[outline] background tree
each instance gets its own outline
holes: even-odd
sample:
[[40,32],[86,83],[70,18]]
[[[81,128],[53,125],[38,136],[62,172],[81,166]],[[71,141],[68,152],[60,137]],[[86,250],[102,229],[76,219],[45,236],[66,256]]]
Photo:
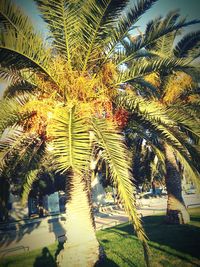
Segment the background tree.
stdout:
[[[140,85],[137,89],[144,98],[153,102],[159,106],[163,106],[168,117],[177,122],[176,130],[169,128],[171,136],[174,140],[170,140],[169,132],[166,132],[161,140],[159,132],[156,136],[153,132],[152,126],[150,123],[148,130],[151,134],[146,134],[147,140],[151,143],[151,147],[155,146],[156,142],[152,138],[157,138],[157,143],[160,141],[162,146],[164,143],[164,151],[159,148],[159,159],[166,167],[166,182],[168,194],[167,221],[171,223],[187,223],[189,220],[189,215],[186,209],[182,195],[181,180],[181,171],[177,162],[177,153],[175,153],[178,144],[173,143],[176,140],[180,140],[179,146],[185,149],[185,155],[188,159],[192,168],[197,170],[196,175],[190,175],[192,169],[188,170],[188,165],[183,159],[182,155],[178,155],[179,161],[184,167],[184,175],[192,178],[197,182],[199,167],[197,162],[199,157],[199,129],[197,125],[199,124],[199,106],[198,85],[196,77],[199,69],[198,65],[194,63],[192,68],[184,66],[182,70],[172,72],[169,68],[149,75],[139,81]],[[149,59],[156,57],[163,58],[176,58],[187,60],[189,64],[193,63],[195,59],[199,56],[199,51],[200,37],[199,32],[190,33],[183,36],[181,40],[174,46],[174,42],[179,32],[175,31],[160,38],[155,42],[147,46]],[[164,154],[165,160],[160,157],[161,152]],[[195,107],[188,97],[196,103]],[[134,47],[134,42],[129,45]],[[143,128],[145,132],[148,129]],[[154,149],[156,154],[158,151]]]

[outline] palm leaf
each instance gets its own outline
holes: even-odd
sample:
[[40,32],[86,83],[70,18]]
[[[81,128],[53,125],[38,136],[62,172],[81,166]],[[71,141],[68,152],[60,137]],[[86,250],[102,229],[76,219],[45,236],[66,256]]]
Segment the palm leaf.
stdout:
[[11,2],[6,0],[2,0],[0,4],[0,12],[2,27],[1,27],[0,50],[0,57],[2,66],[12,66],[16,68],[20,69],[28,67],[36,67],[48,73],[47,68],[51,56],[50,53],[44,45],[42,37],[37,33],[35,32],[32,24],[28,17],[24,15],[22,11]]
[[[136,138],[136,135],[140,137],[143,141],[143,139],[147,141],[147,143],[151,148],[154,153],[158,158],[159,162],[162,163],[163,167],[165,164],[165,157],[160,145],[156,138],[154,134],[150,132],[139,122],[135,120],[130,120],[130,121],[127,126],[127,127],[129,130],[128,134],[127,135],[129,140],[130,138],[131,142],[134,142]],[[135,145],[137,145],[137,139]]]
[[28,101],[28,96],[26,95],[21,95],[23,96],[19,96],[13,99],[4,99],[0,101],[1,110],[0,123],[0,133],[2,134],[5,129],[18,123],[19,123],[24,120],[27,116],[27,114],[21,114],[20,109],[21,111],[21,107]]
[[0,81],[1,79],[6,81],[10,83],[15,83],[21,81],[22,79],[21,75],[19,71],[13,68],[8,68],[0,66]]
[[152,7],[152,5],[158,0],[141,0],[129,6],[129,9],[126,10],[118,20],[118,22],[115,27],[113,27],[109,33],[109,35],[105,43],[108,51],[106,56],[104,60],[104,63],[110,57],[116,48],[117,45],[126,37],[128,33],[133,27],[133,26],[146,11]]
[[200,190],[200,173],[198,172],[196,167],[192,160],[182,154],[180,151],[176,150],[175,151],[176,155],[178,159],[184,167],[184,169],[185,177],[189,177],[189,180],[193,181],[194,183],[197,187],[198,191]]
[[103,52],[104,46],[104,41],[102,42],[108,34],[112,26],[117,20],[118,16],[126,6],[128,1],[117,0],[99,0],[101,1],[90,0],[83,5],[82,10],[82,22],[83,36],[85,40],[85,48],[86,54],[84,62],[83,71],[85,71],[90,61],[94,64],[94,58],[96,62],[99,58],[98,54]]
[[[24,171],[25,177],[23,177],[23,182],[21,196],[21,201],[23,205],[27,202],[30,191],[32,188],[35,181],[40,178],[40,172],[42,171],[42,167],[45,168],[44,164],[45,162],[45,156],[49,157],[48,156],[48,152],[47,154],[45,150],[44,142],[38,138],[36,139],[33,138],[34,144],[34,146],[26,148],[26,157],[22,156],[19,160],[18,158],[18,163],[21,159],[21,164],[23,164],[26,166]],[[50,168],[48,168],[48,171],[50,171]]]
[[148,98],[148,96],[153,97],[154,97],[158,98],[160,94],[160,93],[157,87],[156,87],[150,82],[149,82],[142,78],[139,78],[134,81],[129,83],[133,85],[133,88],[137,87],[138,84],[140,86],[139,89],[142,95],[143,95]]
[[200,31],[195,31],[197,32],[192,32],[185,35],[176,45],[173,51],[175,56],[179,58],[189,57],[193,59],[197,58],[200,54]]
[[148,62],[145,60],[139,60],[133,63],[131,67],[121,72],[118,77],[117,84],[118,85],[128,82],[133,81],[146,75],[151,73],[152,72],[163,71],[161,70],[165,71],[166,69],[171,71],[174,70],[183,69],[187,67],[188,63],[187,61],[179,60],[165,58],[163,59],[155,59]]
[[177,21],[180,15],[179,15],[177,11],[170,11],[163,20],[161,17],[157,19],[151,21],[147,24],[144,36],[144,40],[145,46],[151,43],[155,40],[161,37],[162,36],[177,30],[184,27],[195,24],[200,22],[199,20],[195,20],[187,21],[183,18],[182,20],[182,18],[178,21]]
[[[95,119],[92,122],[93,127],[92,128],[94,132],[95,137],[95,144],[103,150],[102,155],[103,158],[108,165],[113,182],[117,189],[119,197],[121,199],[125,209],[133,223],[135,231],[138,237],[141,241],[143,245],[146,256],[148,255],[148,246],[146,242],[147,238],[142,227],[142,225],[136,210],[134,195],[134,188],[133,184],[131,180],[131,162],[128,156],[128,152],[123,141],[123,137],[111,122],[110,123],[105,120]],[[147,264],[148,266],[148,260],[146,257]]]
[[148,50],[155,52],[155,51],[161,56],[167,57],[165,56],[171,57],[172,55],[173,49],[173,45],[175,37],[177,33],[177,31],[173,31],[175,32],[171,32],[167,34],[166,34],[158,39],[157,38],[156,42],[150,43],[147,47]]
[[200,68],[198,64],[199,63],[195,64],[193,62],[193,67],[189,68],[186,69],[185,72],[192,77],[193,81],[197,83],[199,83],[200,81],[200,77],[199,79],[200,75]]
[[[180,130],[176,130],[177,125],[175,121],[172,120],[172,118],[168,118],[165,113],[163,109],[161,109],[156,112],[156,106],[151,103],[145,105],[143,101],[144,108],[142,108],[141,102],[137,102],[134,98],[131,100],[126,96],[121,95],[117,100],[117,103],[128,109],[128,110],[134,114],[134,120],[138,121],[142,125],[148,129],[164,141],[174,148],[178,156],[182,161],[184,157],[184,162],[187,167],[186,167],[191,176],[191,179],[199,186],[198,182],[200,177],[198,172],[196,169],[191,157],[190,150],[190,146],[189,146],[187,138],[181,136]],[[178,123],[181,123],[180,119]],[[166,112],[167,114],[167,109]]]
[[53,45],[66,61],[71,65],[71,59],[73,55],[73,51],[76,46],[80,43],[77,38],[79,29],[77,28],[78,24],[78,18],[77,13],[79,13],[79,4],[72,1],[62,0],[54,1],[56,0],[35,0],[36,3],[41,13],[42,17],[47,24],[53,39]]
[[[12,158],[15,158],[15,162],[12,166],[12,169],[16,169],[15,168],[21,159],[28,156],[28,161],[30,162],[37,152],[40,147],[41,147],[41,143],[39,142],[38,144],[37,136],[32,135],[28,133],[25,134],[21,128],[22,127],[16,126],[12,127],[5,130],[0,140],[0,160],[1,164],[0,168],[3,169],[8,166]],[[27,161],[26,164],[28,164]]]
[[52,150],[58,170],[63,172],[67,171],[71,167],[75,171],[84,171],[88,166],[90,158],[91,149],[90,144],[89,131],[86,118],[78,116],[75,106],[71,107],[66,107],[57,109],[53,117],[53,121],[51,125],[47,129],[49,135],[53,139],[51,144]]
[[3,169],[4,169],[5,165],[7,165],[8,160],[14,151],[15,152],[19,147],[21,143],[21,139],[23,135],[23,133],[22,129],[18,127],[15,127],[7,129],[2,136],[0,140],[0,164],[1,162],[0,168]]
[[50,68],[48,68],[51,64],[51,57],[52,57],[50,49],[45,46],[42,38],[39,34],[35,32],[32,24],[28,17],[23,14],[19,8],[9,1],[2,0],[0,4],[1,29],[0,46],[0,55],[1,67],[9,67],[14,69],[19,70],[27,68],[33,68],[38,71],[42,72],[46,74],[54,81],[53,74],[50,74]]
[[33,169],[35,170],[30,170],[26,175],[25,180],[23,184],[21,199],[22,205],[26,205],[24,204],[26,203],[30,192],[32,188],[33,184],[38,178],[39,170],[37,169]]
[[[28,39],[31,35],[35,35],[35,33],[33,25],[31,21],[28,16],[25,15],[20,8],[15,5],[9,0],[2,0],[0,3],[0,20],[2,29],[6,29],[9,30],[10,28],[15,30],[17,32],[22,36],[24,37],[24,41],[28,41]],[[43,41],[41,40],[38,35],[38,42],[40,40],[40,42]]]
[[177,107],[173,106],[168,108],[167,112],[171,118],[179,124],[179,126],[192,133],[197,137],[200,138],[200,132],[199,125],[200,119],[195,115],[189,114],[186,109],[188,109],[183,104],[180,111],[180,106]]
[[4,90],[4,95],[3,93],[4,98],[8,96],[13,96],[16,92],[18,93],[23,92],[32,91],[36,86],[27,81],[28,79],[18,70],[13,67],[1,67],[0,65],[0,79],[5,80],[8,84],[8,85]]
[[122,107],[124,108],[133,114],[140,116],[146,120],[150,122],[154,122],[166,126],[174,126],[175,124],[172,119],[167,116],[167,109],[162,107],[159,103],[160,102],[144,100],[143,98],[133,94],[132,96],[121,93],[117,96],[116,100],[115,100],[118,107]]
[[197,20],[185,21],[185,19],[181,19],[177,21],[180,15],[176,12],[178,11],[172,11],[174,12],[169,12],[165,18],[159,17],[151,21],[147,24],[145,32],[142,36],[140,35],[135,38],[133,38],[132,44],[132,48],[129,52],[129,54],[123,61],[119,61],[118,64],[122,64],[123,63],[131,60],[135,57],[135,53],[139,50],[145,47],[147,47],[154,43],[161,38],[161,37],[178,30],[184,27],[195,24],[200,23],[200,20]]
[[7,88],[5,88],[3,95],[4,98],[10,98],[20,94],[21,96],[21,94],[31,92],[33,95],[33,93],[36,88],[36,86],[27,82],[22,80],[23,81],[19,81],[19,82],[8,85]]
[[149,124],[149,121],[145,121],[143,117],[142,121],[139,117],[139,123],[144,125],[146,127],[158,137],[173,148],[178,158],[185,168],[185,171],[187,175],[189,174],[190,179],[196,184],[199,189],[200,183],[200,175],[198,171],[198,165],[194,162],[196,162],[196,158],[195,161],[192,157],[192,154],[196,156],[200,154],[194,149],[196,148],[192,147],[192,153],[190,153],[191,149],[191,147],[188,143],[187,144],[188,140],[184,138],[182,138],[181,133],[173,128],[168,128],[158,124],[154,123]]
[[15,29],[8,29],[8,31],[2,31],[0,41],[0,53],[1,65],[6,67],[11,66],[15,67],[16,69],[31,68],[37,68],[41,69],[45,71],[49,63],[50,57],[50,53],[43,47],[43,43],[39,42],[35,36],[29,37],[29,41],[23,39],[25,38],[21,35],[16,33]]

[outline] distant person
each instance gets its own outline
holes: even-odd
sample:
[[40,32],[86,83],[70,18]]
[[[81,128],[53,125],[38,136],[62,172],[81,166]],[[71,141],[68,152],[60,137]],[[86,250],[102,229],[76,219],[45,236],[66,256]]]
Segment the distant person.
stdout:
[[152,182],[152,192],[154,196],[156,193],[156,184],[154,180]]

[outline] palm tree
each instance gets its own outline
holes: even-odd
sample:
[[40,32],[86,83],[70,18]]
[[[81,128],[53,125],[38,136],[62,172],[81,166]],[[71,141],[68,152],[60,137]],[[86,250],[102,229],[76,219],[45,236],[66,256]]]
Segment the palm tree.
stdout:
[[178,14],[168,15],[165,20],[169,23],[163,24],[159,31],[152,28],[153,24],[147,26],[152,29],[146,33],[145,38],[138,38],[133,53],[139,59],[127,69],[123,69],[124,63],[131,62],[133,57],[125,54],[125,50],[120,45],[133,25],[145,11],[150,8],[156,0],[142,0],[127,8],[129,1],[105,1],[35,0],[41,15],[46,23],[49,30],[48,42],[44,42],[43,38],[34,29],[28,18],[21,11],[9,1],[3,0],[0,4],[1,23],[0,54],[1,63],[0,68],[0,77],[9,80],[10,84],[5,93],[5,99],[1,101],[1,109],[0,130],[2,134],[1,145],[1,171],[10,167],[10,159],[19,154],[18,160],[29,159],[35,163],[28,165],[24,187],[27,193],[38,176],[41,164],[46,154],[53,156],[52,163],[58,171],[66,175],[66,191],[68,199],[66,204],[67,218],[66,224],[67,232],[67,241],[58,259],[59,266],[93,266],[99,258],[99,245],[96,239],[90,197],[90,164],[93,160],[93,155],[99,153],[108,166],[113,182],[117,189],[118,194],[130,219],[133,223],[137,236],[142,242],[146,257],[148,253],[148,248],[145,234],[135,208],[134,191],[131,180],[131,161],[125,145],[123,135],[118,127],[112,111],[112,104],[119,92],[122,85],[155,71],[167,68],[178,69],[186,64],[184,60],[158,59],[148,62],[141,56],[143,48],[169,32],[191,24],[198,21],[186,22],[182,20],[178,21]]
[[[194,78],[194,74],[198,72],[198,69],[195,64],[193,68],[186,68],[186,66],[181,70],[170,73],[169,70],[162,71],[150,74],[144,79],[140,79],[141,88],[139,89],[144,97],[153,102],[157,101],[157,105],[164,107],[167,116],[173,120],[177,125],[170,129],[164,134],[168,135],[160,139],[164,144],[163,150],[159,151],[159,157],[161,162],[165,165],[166,171],[165,179],[168,194],[167,217],[167,222],[172,223],[185,223],[189,222],[189,216],[182,196],[181,177],[181,170],[177,161],[177,156],[185,169],[186,175],[190,177],[187,171],[188,164],[184,163],[182,156],[176,154],[176,150],[174,141],[180,141],[179,144],[185,151],[185,155],[189,160],[192,167],[195,173],[195,167],[197,171],[196,175],[191,176],[195,181],[198,176],[199,167],[196,160],[199,158],[198,148],[199,140],[199,130],[197,125],[199,124],[199,116],[198,112],[199,108],[198,85]],[[175,31],[168,34],[160,38],[155,42],[148,46],[148,52],[150,57],[154,57],[180,59],[186,59],[190,65],[199,55],[200,31],[187,34],[174,46],[174,41],[179,32]],[[150,124],[148,129],[153,133],[150,135],[142,136],[155,147],[156,142],[152,139],[159,136],[156,137]],[[192,101],[196,100],[195,110],[194,108],[194,102],[190,103],[189,96]],[[152,148],[156,155],[158,151]],[[162,152],[165,160],[160,156]],[[193,145],[189,144],[193,139]],[[190,97],[195,94],[195,98]],[[177,131],[173,130],[176,126]],[[132,45],[134,48],[134,41]],[[168,141],[166,137],[170,138]],[[157,143],[157,150],[159,148]],[[147,127],[143,130],[146,131]]]
[[[169,146],[165,145],[166,171],[166,185],[168,193],[167,218],[167,221],[171,223],[185,223],[189,222],[189,213],[188,213],[182,196],[181,175],[181,169],[180,169],[174,154],[173,149]],[[161,74],[163,81],[163,83],[159,86],[163,88],[159,99],[165,105],[172,108],[176,105],[176,109],[186,103],[186,96],[194,94],[198,85],[194,78],[192,79],[192,74],[191,69],[183,69],[182,71],[176,72],[171,75]],[[175,58],[186,59],[190,62],[193,62],[199,55],[200,31],[192,32],[183,36],[179,42],[175,46],[173,45],[178,32],[172,33],[162,38],[155,44],[149,47],[154,51],[159,54],[160,57],[166,56]],[[192,138],[190,131],[195,130],[196,140],[194,144],[198,145],[199,131],[198,127],[195,125],[198,120],[198,115],[193,118],[194,124],[186,125],[190,128],[187,134],[189,134],[188,141]],[[193,161],[200,157],[197,153],[194,158],[193,154]],[[185,116],[188,112],[181,112]],[[186,147],[189,150],[194,148]],[[182,128],[181,130],[186,131]],[[197,170],[198,166],[196,166]]]

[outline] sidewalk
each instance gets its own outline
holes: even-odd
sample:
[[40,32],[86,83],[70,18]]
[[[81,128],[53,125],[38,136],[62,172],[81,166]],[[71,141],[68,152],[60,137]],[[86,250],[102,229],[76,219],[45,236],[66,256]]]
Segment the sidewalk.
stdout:
[[[95,219],[96,227],[97,230],[104,229],[110,227],[115,226],[122,223],[127,222],[129,221],[128,217],[124,210],[122,209],[116,208],[109,212],[100,212],[95,215]],[[158,214],[162,213],[166,211],[166,207],[160,207],[160,205],[156,206],[145,206],[137,209],[138,214],[141,218],[147,216]]]
[[[12,223],[7,227],[3,229],[1,224],[0,235],[0,257],[6,254],[6,255],[23,253],[26,249],[30,251],[39,248],[52,244],[59,240],[62,241],[66,232],[65,229],[65,225],[66,217],[64,213],[59,215],[46,217],[28,220],[20,222]],[[95,213],[96,230],[99,230],[114,226],[128,221],[128,217],[123,210],[114,205],[105,207],[103,211]],[[137,212],[141,217],[154,215],[156,214],[165,213],[167,205],[167,198],[161,198],[159,199],[152,199],[149,201],[138,206]],[[200,206],[200,195],[196,196],[185,196],[186,205],[197,205],[193,207]]]
[[[97,213],[95,217],[96,227],[97,230],[103,229],[114,226],[118,224],[123,223],[128,221],[128,217],[123,210],[118,208],[114,208],[107,212],[99,213]],[[138,206],[137,210],[140,217],[150,216],[152,215],[164,213],[165,214],[167,207],[167,196],[165,197],[155,198],[139,200],[138,202]],[[183,195],[186,206],[192,208],[200,206],[200,194],[196,194],[190,195],[185,194]]]
[[104,229],[110,227],[115,226],[115,225],[123,223],[128,221],[128,217],[125,212],[121,209],[114,209],[113,211],[109,212],[103,212],[105,213],[100,212],[95,215],[95,218],[96,230]]

